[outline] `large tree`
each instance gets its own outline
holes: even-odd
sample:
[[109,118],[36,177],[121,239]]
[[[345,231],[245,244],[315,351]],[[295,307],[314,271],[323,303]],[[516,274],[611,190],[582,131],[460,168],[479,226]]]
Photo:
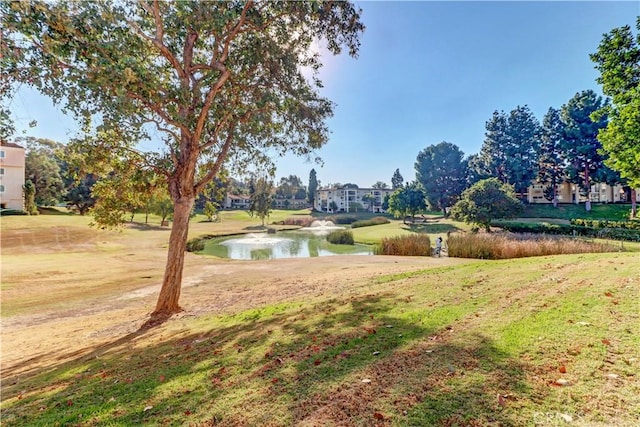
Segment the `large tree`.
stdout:
[[[174,214],[164,278],[153,316],[164,316],[178,311],[189,217],[195,198],[231,158],[241,167],[249,163],[267,162],[271,153],[309,156],[328,140],[326,120],[332,113],[332,103],[319,95],[321,58],[311,47],[314,40],[323,39],[329,51],[337,55],[345,46],[353,57],[358,54],[360,33],[364,30],[359,11],[349,2],[317,2],[295,1],[273,2],[119,1],[1,2],[3,71],[12,81],[30,84],[87,122],[97,115],[101,128],[116,128],[130,137],[122,139],[122,145],[139,164],[154,169],[165,177],[174,208]],[[164,151],[141,155],[133,149],[150,126],[159,133],[166,144]]]
[[487,232],[490,232],[490,224],[493,219],[508,218],[513,218],[522,213],[523,205],[516,197],[512,186],[508,184],[503,183],[496,178],[489,178],[478,182],[463,192],[461,200],[454,205],[451,212],[453,218],[470,224],[474,224],[484,227]]
[[[606,103],[592,89],[576,93],[561,109],[561,118],[564,125],[562,143],[562,150],[567,162],[567,173],[570,181],[578,185],[586,196],[585,208],[588,212],[591,208],[590,198],[591,178],[602,167],[605,156],[601,151],[602,147],[597,138],[599,130],[606,126],[607,117],[603,115],[596,121],[591,120],[591,114],[604,107]],[[579,200],[577,194],[576,204]]]
[[604,115],[608,115],[608,125],[598,131],[598,139],[609,156],[604,162],[613,169],[618,170],[631,188],[632,216],[637,214],[635,189],[640,188],[640,119],[640,15],[636,21],[636,27],[637,33],[634,38],[630,25],[614,29],[609,33],[604,35],[596,53],[589,55],[600,75],[596,81],[602,85],[603,93],[612,99],[612,103],[592,114],[592,119],[598,120]]
[[552,202],[555,208],[558,202],[557,191],[557,186],[563,181],[564,175],[565,163],[562,149],[563,145],[564,125],[561,119],[559,110],[550,107],[543,119],[538,157],[538,181],[545,185],[544,193],[546,198]]
[[418,154],[415,166],[417,179],[423,187],[429,208],[433,210],[442,210],[446,214],[445,208],[452,206],[466,187],[467,177],[467,163],[464,159],[464,153],[454,144],[446,142],[441,143],[427,147]]
[[501,182],[513,185],[517,193],[524,193],[536,175],[537,156],[539,141],[539,123],[527,105],[515,107],[508,115],[503,112],[494,111],[492,118],[486,124],[486,130],[485,137],[478,160],[482,163],[481,171],[490,176],[498,178]]
[[388,206],[390,211],[397,217],[403,217],[403,223],[408,215],[411,217],[413,223],[415,215],[426,208],[426,204],[425,195],[423,190],[418,182],[414,182],[406,184],[408,185],[399,188],[389,197]]

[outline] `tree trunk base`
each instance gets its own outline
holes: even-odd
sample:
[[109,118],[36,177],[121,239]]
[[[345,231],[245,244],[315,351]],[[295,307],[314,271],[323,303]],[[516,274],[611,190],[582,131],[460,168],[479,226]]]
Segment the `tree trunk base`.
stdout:
[[152,312],[148,320],[141,326],[141,329],[150,329],[158,326],[164,323],[170,319],[174,315],[184,310],[179,307],[178,311],[172,312],[168,311]]

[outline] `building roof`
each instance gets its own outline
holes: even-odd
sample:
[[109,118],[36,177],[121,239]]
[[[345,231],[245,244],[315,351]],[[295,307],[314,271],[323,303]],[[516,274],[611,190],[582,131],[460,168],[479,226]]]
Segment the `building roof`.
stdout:
[[17,144],[4,141],[5,140],[0,140],[0,146],[2,146],[16,148],[24,149],[25,148]]

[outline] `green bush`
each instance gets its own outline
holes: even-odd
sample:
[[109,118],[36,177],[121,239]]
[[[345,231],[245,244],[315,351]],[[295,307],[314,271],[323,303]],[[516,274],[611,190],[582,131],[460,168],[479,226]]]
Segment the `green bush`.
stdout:
[[370,226],[385,224],[390,223],[390,220],[384,217],[376,217],[366,220],[360,220],[356,221],[351,224],[351,228],[356,228]]
[[332,232],[327,235],[327,241],[333,244],[353,245],[354,243],[353,233],[349,230],[337,230]]
[[[492,224],[507,231],[518,233],[540,233],[562,235],[582,236],[599,238],[640,242],[640,230],[636,229],[622,228],[596,228],[579,225],[572,225],[560,224],[538,223],[501,222]],[[605,225],[605,221],[601,224]],[[594,222],[599,223],[599,221]]]
[[602,228],[614,228],[631,229],[635,229],[640,230],[640,221],[618,221],[606,220],[584,219],[571,219],[571,225],[581,226],[599,229]]
[[431,256],[431,243],[428,235],[424,234],[412,234],[414,235],[390,237],[392,238],[382,238],[380,245],[376,246],[374,251],[376,255],[389,255],[412,256]]
[[206,239],[202,237],[197,237],[191,239],[187,242],[186,249],[189,252],[196,252],[204,250],[205,244]]

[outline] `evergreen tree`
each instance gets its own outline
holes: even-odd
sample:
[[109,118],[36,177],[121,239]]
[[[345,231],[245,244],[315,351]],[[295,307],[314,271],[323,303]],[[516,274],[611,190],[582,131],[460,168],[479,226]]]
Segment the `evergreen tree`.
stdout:
[[558,201],[557,194],[557,186],[563,181],[565,165],[562,149],[563,145],[564,124],[561,119],[559,110],[550,107],[544,117],[541,132],[541,140],[538,157],[538,181],[543,184],[546,184],[544,191],[545,197],[549,200],[553,202],[553,207],[557,206]]
[[318,183],[315,169],[311,169],[309,176],[309,182],[307,192],[307,199],[310,204],[313,208],[315,205],[315,194],[318,188]]
[[601,73],[596,82],[602,84],[603,93],[612,98],[612,104],[604,107],[592,114],[592,119],[597,120],[604,115],[609,117],[607,127],[599,130],[598,139],[609,156],[604,162],[610,167],[620,172],[621,176],[631,187],[632,218],[637,216],[635,188],[640,188],[640,147],[640,59],[640,15],[636,19],[636,32],[635,39],[630,26],[613,29],[610,33],[604,35],[596,53],[590,55],[591,60],[596,64],[595,68]]
[[[604,114],[596,121],[591,120],[591,114],[606,106],[601,97],[591,90],[587,90],[578,93],[561,108],[561,118],[564,124],[564,129],[562,141],[562,150],[568,165],[567,174],[571,182],[579,185],[582,191],[587,197],[585,208],[588,212],[591,208],[589,196],[592,179],[591,178],[602,166],[605,157],[602,153],[602,146],[598,140],[598,132],[606,126],[607,118]],[[576,194],[576,204],[579,200]]]
[[404,179],[400,172],[398,167],[398,169],[396,169],[391,179],[392,187],[393,190],[400,188],[404,185]]
[[513,185],[517,193],[525,193],[536,175],[537,155],[539,143],[539,123],[526,104],[525,106],[518,106],[507,115],[503,112],[494,111],[492,118],[486,124],[485,139],[478,160],[481,165],[478,169],[484,174],[498,178],[501,182]]

